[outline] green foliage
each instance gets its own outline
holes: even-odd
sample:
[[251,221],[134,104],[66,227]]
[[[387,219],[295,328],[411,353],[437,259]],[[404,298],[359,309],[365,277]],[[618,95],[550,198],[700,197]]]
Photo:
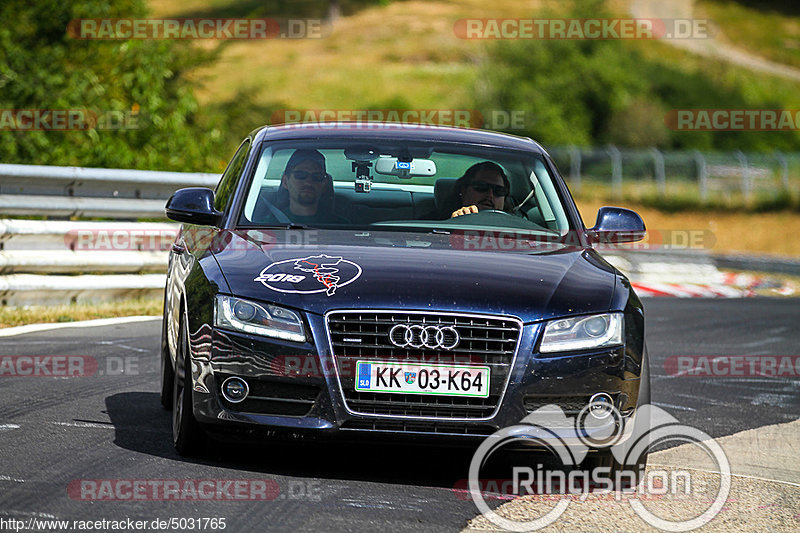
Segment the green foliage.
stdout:
[[24,0],[4,0],[0,17],[0,109],[85,109],[101,115],[109,112],[126,113],[136,127],[125,129],[94,128],[81,131],[0,131],[0,159],[20,163],[197,171],[219,170],[217,158],[210,156],[218,150],[219,131],[210,124],[197,119],[199,108],[184,74],[187,70],[212,59],[211,54],[201,52],[181,42],[160,40],[105,41],[76,39],[68,35],[67,26],[71,20],[83,18],[134,18],[147,16],[144,0],[94,0],[76,3],[59,0],[41,0],[31,3]]
[[350,15],[362,9],[377,5],[383,6],[390,4],[392,0],[239,0],[235,1],[216,2],[208,7],[185,12],[181,16],[192,17],[266,17],[279,19],[284,18],[326,18],[335,5],[342,15]]
[[[598,40],[554,40],[499,41],[488,48],[488,60],[481,77],[486,81],[483,91],[476,97],[480,109],[522,110],[531,119],[523,132],[548,145],[599,145],[611,143],[627,146],[656,146],[677,148],[768,151],[775,150],[797,150],[800,145],[800,134],[796,131],[770,132],[737,132],[672,131],[665,123],[665,114],[672,109],[792,109],[792,105],[765,89],[766,80],[758,80],[737,68],[709,62],[698,68],[647,52],[653,46],[667,47],[667,44],[618,39]],[[615,16],[605,10],[602,1],[596,1],[592,10],[585,3],[575,4],[572,13],[553,15],[558,18],[572,17],[580,19],[591,11],[593,18],[611,18]]]

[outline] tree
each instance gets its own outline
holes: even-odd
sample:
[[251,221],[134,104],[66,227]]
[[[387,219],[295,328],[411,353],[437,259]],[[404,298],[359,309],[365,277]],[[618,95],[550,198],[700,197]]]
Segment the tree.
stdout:
[[[148,15],[143,0],[93,0],[77,3],[60,0],[4,0],[0,5],[0,110],[88,110],[103,119],[114,118],[80,131],[0,131],[0,161],[17,163],[198,171],[218,171],[220,155],[211,148],[220,133],[210,125],[198,122],[198,106],[185,72],[213,58],[181,41],[155,40],[89,40],[72,38],[66,30],[71,20],[87,18],[142,18]],[[121,117],[129,118],[123,129],[103,129],[117,126]]]

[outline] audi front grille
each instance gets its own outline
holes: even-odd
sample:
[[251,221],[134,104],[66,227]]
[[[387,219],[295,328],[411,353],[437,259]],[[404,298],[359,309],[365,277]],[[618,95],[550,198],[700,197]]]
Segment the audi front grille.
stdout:
[[[338,377],[346,407],[351,413],[372,416],[459,420],[486,419],[493,416],[501,401],[506,389],[522,330],[521,322],[514,318],[467,314],[383,311],[337,311],[328,314],[326,323]],[[366,392],[355,390],[355,368],[358,360],[401,363],[470,365],[490,367],[490,385],[488,398],[418,394]]]

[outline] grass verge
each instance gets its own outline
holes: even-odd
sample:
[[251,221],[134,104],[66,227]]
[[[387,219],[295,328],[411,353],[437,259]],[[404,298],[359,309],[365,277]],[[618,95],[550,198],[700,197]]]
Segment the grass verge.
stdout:
[[586,226],[590,227],[594,225],[598,209],[604,205],[615,205],[632,209],[641,215],[649,231],[658,233],[661,237],[672,236],[675,240],[674,244],[680,245],[680,240],[690,236],[699,247],[714,253],[741,253],[753,255],[767,255],[800,257],[800,239],[795,238],[800,232],[800,216],[797,212],[785,211],[763,213],[723,210],[667,212],[641,204],[625,202],[608,202],[601,199],[593,199],[577,198],[576,202]]
[[58,323],[107,318],[146,315],[161,315],[164,301],[160,298],[139,298],[97,303],[92,302],[47,306],[0,307],[0,328],[4,328],[37,323]]
[[791,2],[783,2],[776,0],[768,0],[741,2],[726,0],[700,0],[697,5],[700,16],[706,16],[721,29],[726,39],[736,46],[742,47],[751,52],[774,61],[796,67],[800,67],[800,8]]

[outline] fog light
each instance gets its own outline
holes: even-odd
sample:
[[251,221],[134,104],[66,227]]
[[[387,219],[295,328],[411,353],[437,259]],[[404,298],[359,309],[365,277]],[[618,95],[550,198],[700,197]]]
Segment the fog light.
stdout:
[[590,414],[597,419],[604,419],[611,415],[614,408],[612,397],[606,393],[596,393],[590,398],[589,405]]
[[247,384],[243,379],[236,377],[230,377],[224,381],[221,388],[223,397],[231,403],[238,403],[244,400],[247,396],[249,392],[249,388]]

